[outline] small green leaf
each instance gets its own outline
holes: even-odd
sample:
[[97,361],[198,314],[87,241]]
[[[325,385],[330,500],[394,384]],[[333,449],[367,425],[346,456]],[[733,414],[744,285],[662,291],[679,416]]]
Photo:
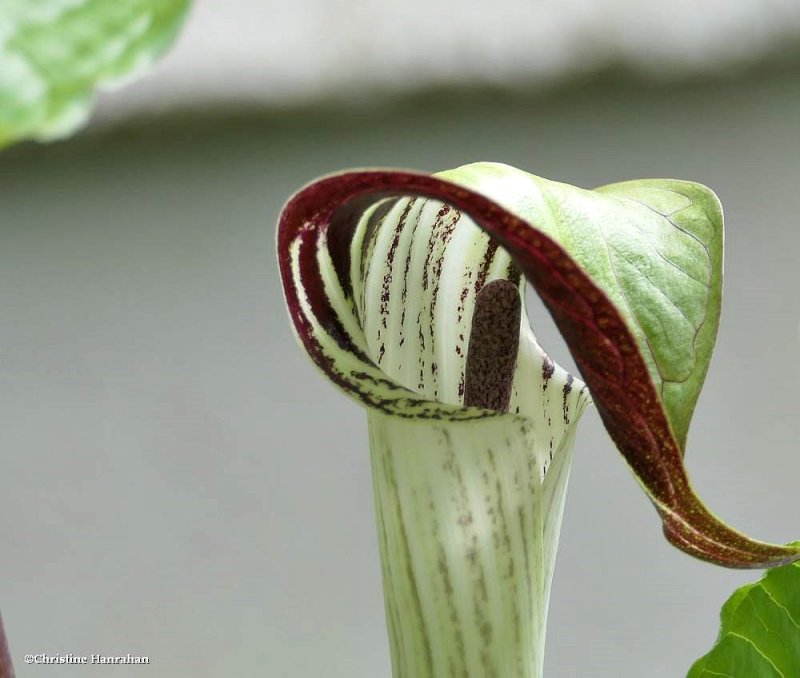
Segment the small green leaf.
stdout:
[[689,671],[688,678],[710,678],[721,676],[732,678],[789,678],[800,675],[800,563],[793,563],[770,571],[758,582],[739,588],[724,605],[721,612],[721,629],[716,645],[709,653],[697,661]]
[[87,119],[92,103],[94,90],[98,85],[109,86],[137,75],[156,61],[171,43],[187,12],[190,0],[4,0],[0,14],[0,148],[15,141],[26,139],[49,140],[70,134]]

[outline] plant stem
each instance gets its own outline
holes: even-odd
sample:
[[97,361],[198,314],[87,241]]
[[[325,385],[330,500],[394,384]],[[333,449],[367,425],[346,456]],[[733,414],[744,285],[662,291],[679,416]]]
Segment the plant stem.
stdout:
[[2,615],[0,615],[0,678],[14,678],[14,670],[10,652],[2,620]]
[[370,412],[370,440],[379,537],[393,672],[395,678],[435,678],[449,676],[484,678],[542,678],[546,618],[551,578],[572,452],[572,431],[566,436],[546,474],[540,464],[542,451],[535,448],[530,421],[510,414],[467,422],[409,420]]

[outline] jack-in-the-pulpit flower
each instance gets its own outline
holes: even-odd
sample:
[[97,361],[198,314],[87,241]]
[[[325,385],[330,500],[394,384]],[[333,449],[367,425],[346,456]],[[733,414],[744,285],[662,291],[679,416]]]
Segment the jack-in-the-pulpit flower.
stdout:
[[[731,567],[767,567],[799,558],[798,548],[756,542],[727,526],[706,509],[691,488],[682,460],[689,423],[710,359],[719,319],[722,264],[722,213],[715,195],[702,185],[672,180],[622,182],[591,191],[549,181],[503,165],[483,162],[433,176],[388,170],[347,172],[317,180],[292,197],[280,217],[277,254],[289,312],[299,340],[318,367],[335,383],[367,408],[392,662],[397,676],[540,676],[547,603],[576,426],[591,393],[605,426],[660,515],[667,539],[693,556]],[[526,280],[541,296],[567,343],[586,385],[555,364],[538,345],[525,314],[523,299]]]

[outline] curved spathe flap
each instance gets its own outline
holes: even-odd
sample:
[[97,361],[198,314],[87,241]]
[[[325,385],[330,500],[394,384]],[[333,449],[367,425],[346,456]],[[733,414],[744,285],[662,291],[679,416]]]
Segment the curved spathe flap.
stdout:
[[[376,365],[352,296],[347,295],[348,282],[341,284],[339,297],[325,292],[336,287],[333,278],[346,281],[353,255],[342,265],[341,249],[356,230],[353,214],[378,201],[397,196],[421,196],[436,199],[465,213],[506,251],[548,307],[588,385],[607,429],[662,517],[665,533],[672,543],[693,556],[732,567],[766,567],[800,558],[798,549],[756,542],[726,526],[705,508],[692,490],[682,461],[684,433],[705,371],[716,324],[720,273],[712,264],[703,304],[710,329],[690,369],[694,386],[682,409],[678,399],[668,403],[652,374],[672,365],[670,353],[653,349],[648,356],[648,344],[658,340],[657,323],[639,321],[639,329],[634,329],[636,297],[626,309],[617,299],[642,283],[635,275],[612,275],[615,288],[604,275],[590,270],[591,248],[572,229],[558,234],[559,223],[552,221],[550,234],[519,214],[535,213],[536,195],[519,187],[542,184],[521,172],[497,165],[479,165],[450,173],[451,180],[408,172],[384,170],[348,172],[319,180],[294,195],[282,213],[278,233],[278,254],[287,302],[298,337],[316,364],[337,384],[369,406],[399,416],[464,419],[505,415],[428,400],[388,377]],[[573,188],[585,217],[601,207],[599,215],[625,224],[630,235],[643,223],[648,229],[675,222],[680,233],[686,230],[667,209],[654,212],[642,197],[647,188],[650,202],[675,189],[675,181],[662,190],[656,181],[650,185],[630,184],[636,198],[622,199],[623,188],[605,188],[606,196]],[[616,246],[629,263],[648,257],[636,244],[651,241],[647,238],[624,237],[625,229],[615,230]],[[329,250],[326,238],[331,224],[341,220],[353,226]],[[480,184],[480,173],[487,172],[486,191],[495,197],[492,185],[503,187],[496,201],[461,184]],[[668,294],[681,286],[670,277],[665,299],[681,314],[686,300]],[[717,204],[708,189],[687,183],[706,204]],[[684,274],[678,254],[669,251],[667,265]],[[695,242],[702,224],[700,219],[687,242]],[[637,219],[645,208],[655,221]],[[593,223],[583,217],[574,223]]]

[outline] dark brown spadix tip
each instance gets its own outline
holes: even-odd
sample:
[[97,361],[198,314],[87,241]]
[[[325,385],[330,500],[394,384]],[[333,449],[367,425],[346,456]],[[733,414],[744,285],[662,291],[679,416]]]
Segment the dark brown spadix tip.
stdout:
[[521,313],[521,298],[517,286],[505,280],[495,280],[485,285],[477,296],[472,323],[466,363],[464,405],[505,412],[508,411],[518,351]]
[[2,616],[0,616],[0,678],[14,678],[14,671],[9,648],[3,627]]

